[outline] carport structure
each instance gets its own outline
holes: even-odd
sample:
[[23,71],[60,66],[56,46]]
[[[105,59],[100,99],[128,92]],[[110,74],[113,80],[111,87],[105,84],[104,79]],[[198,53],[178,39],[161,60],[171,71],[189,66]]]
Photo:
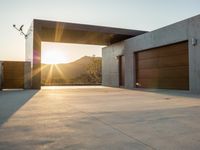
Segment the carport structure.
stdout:
[[26,61],[30,61],[31,63],[32,73],[31,82],[32,80],[31,88],[36,89],[40,89],[41,85],[41,42],[60,42],[65,43],[86,44],[101,45],[105,45],[107,46],[124,40],[141,34],[145,33],[145,31],[133,30],[116,28],[99,26],[89,25],[70,23],[51,21],[39,20],[33,20],[33,21],[27,35],[28,35],[26,41]]

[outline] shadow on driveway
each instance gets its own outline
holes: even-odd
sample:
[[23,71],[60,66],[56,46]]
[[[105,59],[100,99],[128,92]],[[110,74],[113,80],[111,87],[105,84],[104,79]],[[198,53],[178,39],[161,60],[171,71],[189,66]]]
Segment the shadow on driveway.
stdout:
[[2,126],[11,116],[27,102],[39,91],[37,90],[11,90],[7,91],[0,91],[0,126]]

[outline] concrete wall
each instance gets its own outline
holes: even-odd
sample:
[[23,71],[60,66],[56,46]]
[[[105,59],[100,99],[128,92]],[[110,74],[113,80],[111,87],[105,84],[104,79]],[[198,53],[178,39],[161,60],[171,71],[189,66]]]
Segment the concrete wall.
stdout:
[[26,51],[25,52],[25,61],[27,61],[31,62],[32,65],[33,59],[33,23],[32,23],[27,33],[28,37],[26,38],[25,47]]
[[102,85],[107,86],[118,87],[119,85],[119,79],[118,62],[119,64],[117,56],[123,55],[124,53],[124,42],[120,42],[104,48],[102,50]]
[[[123,52],[125,56],[125,87],[131,89],[135,87],[135,67],[134,52],[136,52],[148,49],[162,46],[171,44],[188,40],[189,46],[188,44],[189,52],[189,82],[190,91],[194,93],[200,93],[200,15],[194,17],[168,26],[151,32],[140,35],[124,41],[124,52]],[[107,71],[109,69],[104,69],[104,66],[112,66],[108,63],[113,63],[114,57],[113,53],[117,53],[121,50],[119,46],[114,49],[113,50],[111,45],[110,47],[104,49],[103,52],[103,57],[107,56],[105,57],[107,58],[103,58],[104,62],[103,67],[103,71]],[[103,78],[107,77],[112,78],[112,83],[116,83],[119,81],[115,78],[118,73],[113,74],[109,72],[105,73],[103,73]],[[197,45],[193,47],[192,42],[191,42],[193,38],[197,39]],[[111,82],[104,83],[108,80],[105,80],[102,84],[112,86]],[[104,60],[106,59],[110,60],[108,61]],[[108,50],[107,52],[105,51]],[[113,52],[116,51],[118,52]]]
[[26,61],[32,62],[31,63],[31,75],[32,79],[31,81],[31,85],[33,89],[40,89],[41,87],[41,53],[41,43],[40,32],[41,34],[40,28],[36,21],[34,20],[30,27],[30,28],[27,34],[28,34],[28,38],[26,40]]
[[24,62],[24,89],[30,89],[31,87],[31,62]]

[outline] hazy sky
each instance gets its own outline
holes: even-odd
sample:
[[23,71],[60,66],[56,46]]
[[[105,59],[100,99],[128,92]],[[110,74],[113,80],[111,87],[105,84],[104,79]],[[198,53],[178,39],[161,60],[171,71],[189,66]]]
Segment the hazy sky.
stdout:
[[[24,60],[25,46],[25,41],[23,37],[17,32],[13,29],[12,24],[20,25],[23,24],[25,25],[24,30],[26,31],[34,18],[41,19],[62,21],[65,22],[70,22],[87,24],[108,26],[142,30],[146,30],[150,31],[187,18],[200,14],[200,0],[0,0],[0,18],[1,22],[0,27],[0,60]],[[58,49],[61,46],[57,46]]]

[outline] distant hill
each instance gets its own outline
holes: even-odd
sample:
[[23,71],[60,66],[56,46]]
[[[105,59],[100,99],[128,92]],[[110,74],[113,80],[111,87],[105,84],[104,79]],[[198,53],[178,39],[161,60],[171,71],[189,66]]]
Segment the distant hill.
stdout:
[[[50,64],[42,64],[42,85],[57,85],[76,84],[100,84],[101,82],[101,62],[102,58],[100,57],[93,57],[85,56],[73,62],[69,63],[52,65]],[[96,73],[98,75],[92,75],[92,73]],[[91,70],[92,68],[92,72]]]

